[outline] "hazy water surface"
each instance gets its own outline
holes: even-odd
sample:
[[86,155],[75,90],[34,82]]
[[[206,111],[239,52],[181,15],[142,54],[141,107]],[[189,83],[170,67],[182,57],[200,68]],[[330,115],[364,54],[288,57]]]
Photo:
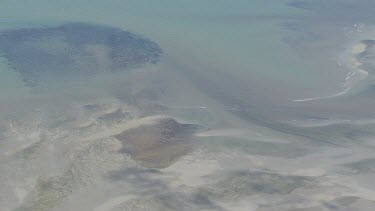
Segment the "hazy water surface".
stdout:
[[139,1],[11,1],[0,1],[0,202],[1,210],[252,210],[260,211],[281,210],[371,210],[375,207],[374,164],[375,91],[374,87],[375,5],[371,0],[262,0]]

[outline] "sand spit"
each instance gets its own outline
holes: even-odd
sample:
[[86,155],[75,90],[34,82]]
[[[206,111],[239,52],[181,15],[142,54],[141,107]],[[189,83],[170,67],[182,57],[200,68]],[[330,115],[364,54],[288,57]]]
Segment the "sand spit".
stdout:
[[343,54],[341,58],[339,58],[338,65],[350,70],[347,74],[345,81],[343,85],[344,90],[335,94],[324,96],[315,97],[302,99],[296,99],[292,102],[305,102],[309,101],[327,99],[337,97],[344,95],[348,93],[352,90],[352,87],[365,79],[369,76],[369,71],[367,71],[365,66],[363,65],[363,61],[360,60],[361,55],[366,53],[369,46],[368,41],[362,40],[356,43],[345,52]]
[[[363,76],[364,77],[368,76],[369,74],[369,72],[362,67],[363,63],[360,59],[361,54],[365,54],[368,49],[369,45],[366,41],[361,41],[361,42],[357,44],[353,47],[351,51],[352,55],[352,63],[357,72]],[[347,78],[347,80],[349,79],[351,78]]]

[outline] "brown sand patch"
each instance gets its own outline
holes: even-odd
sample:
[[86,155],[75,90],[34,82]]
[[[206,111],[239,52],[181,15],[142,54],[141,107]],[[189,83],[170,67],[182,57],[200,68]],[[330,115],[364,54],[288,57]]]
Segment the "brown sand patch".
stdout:
[[154,124],[148,125],[142,125],[136,128],[124,131],[121,133],[115,136],[118,140],[122,142],[122,147],[121,152],[129,154],[136,162],[145,167],[154,168],[164,168],[169,166],[179,158],[187,154],[191,149],[191,135],[198,129],[198,125],[188,124],[181,124],[171,118],[165,118],[167,119],[162,119]]

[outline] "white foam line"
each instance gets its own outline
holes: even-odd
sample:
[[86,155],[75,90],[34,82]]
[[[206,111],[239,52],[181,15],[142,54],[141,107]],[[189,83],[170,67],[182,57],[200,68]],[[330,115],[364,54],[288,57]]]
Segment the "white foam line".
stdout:
[[301,120],[303,121],[293,120],[292,120],[288,122],[294,125],[294,126],[301,127],[318,127],[325,126],[342,124],[359,125],[359,126],[364,125],[371,125],[375,124],[375,119],[359,119],[355,120],[345,119],[331,119],[327,120],[320,120],[322,121],[317,120],[316,122],[312,122]]
[[[358,73],[359,75],[358,77],[364,76],[363,77],[358,79],[361,80],[365,78],[369,75],[368,71],[365,70],[359,67],[363,64],[356,58],[356,54],[357,55],[365,51],[366,51],[367,46],[363,43],[359,43],[359,44],[354,45],[351,50],[350,55],[352,61],[348,65],[353,67],[356,70],[352,71],[348,71],[343,87],[345,88],[344,91],[340,92],[336,94],[327,96],[317,97],[302,99],[296,99],[292,101],[295,102],[304,102],[317,100],[333,98],[347,94],[351,89],[350,83],[351,81],[356,79]],[[337,65],[341,66],[343,65],[339,60]]]
[[207,109],[207,107],[201,106],[194,106],[186,107],[180,106],[182,107],[171,107],[169,108],[180,109]]
[[205,106],[171,106],[166,104],[160,103],[159,103],[160,105],[165,106],[171,109],[207,109],[207,107]]
[[346,89],[342,92],[340,92],[336,94],[327,96],[319,97],[310,98],[302,99],[296,99],[292,101],[294,102],[303,102],[316,100],[327,99],[336,97],[344,95],[351,89],[349,88]]

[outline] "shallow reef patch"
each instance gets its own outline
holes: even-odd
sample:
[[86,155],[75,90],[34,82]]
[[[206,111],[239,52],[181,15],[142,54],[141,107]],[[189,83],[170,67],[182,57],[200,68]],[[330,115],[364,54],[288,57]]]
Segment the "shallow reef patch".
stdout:
[[154,42],[137,34],[132,33],[118,28],[100,25],[81,23],[68,23],[63,25],[54,27],[29,28],[0,31],[0,55],[7,59],[9,66],[19,73],[20,78],[29,86],[36,86],[42,82],[58,80],[62,78],[86,77],[101,72],[119,72],[133,68],[137,68],[148,63],[157,63],[162,52],[161,48]]

